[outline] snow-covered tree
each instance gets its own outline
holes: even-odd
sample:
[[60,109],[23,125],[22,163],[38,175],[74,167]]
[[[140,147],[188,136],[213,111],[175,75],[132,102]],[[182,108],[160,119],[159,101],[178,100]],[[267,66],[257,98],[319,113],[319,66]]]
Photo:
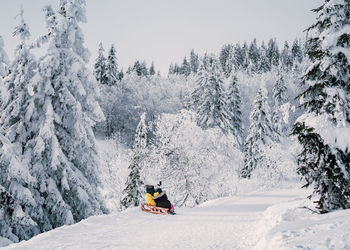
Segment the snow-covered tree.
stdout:
[[192,107],[198,115],[198,124],[204,129],[218,127],[225,133],[231,130],[230,118],[228,113],[226,100],[225,95],[223,88],[223,84],[224,80],[223,74],[218,62],[215,58],[211,58],[206,60],[206,65],[203,63],[200,68],[197,79],[197,85],[191,96],[191,105]]
[[186,75],[184,76],[189,76],[191,73],[191,67],[189,61],[188,63],[186,56],[183,60],[183,62],[181,68],[181,74]]
[[225,77],[229,77],[231,75],[233,66],[232,60],[233,54],[233,47],[231,44],[227,44],[223,46],[220,52],[219,60],[223,71],[225,76]]
[[107,61],[107,67],[106,65],[107,70],[106,72],[108,85],[112,86],[116,85],[119,79],[118,66],[117,58],[116,55],[116,51],[114,45],[112,44],[108,54]]
[[[96,121],[103,120],[103,114],[96,100],[96,95],[99,91],[95,78],[87,68],[89,53],[83,44],[84,38],[79,23],[85,21],[85,12],[86,4],[84,0],[61,0],[57,13],[49,5],[44,8],[48,31],[48,48],[44,55],[39,61],[37,72],[30,80],[33,61],[24,44],[17,51],[17,57],[13,65],[13,73],[8,77],[14,81],[9,83],[9,89],[20,98],[12,97],[7,105],[9,114],[14,115],[13,119],[5,120],[4,127],[8,129],[8,138],[22,154],[23,171],[28,171],[32,177],[33,183],[27,183],[26,187],[31,191],[32,199],[27,201],[27,205],[34,208],[25,210],[38,226],[41,233],[66,224],[71,224],[93,215],[106,212],[102,199],[96,187],[100,184],[98,176],[98,169],[99,161],[97,153],[95,139],[92,129]],[[17,29],[20,37],[27,37],[22,29]]]
[[266,55],[267,56],[270,68],[276,67],[279,65],[280,55],[277,43],[275,39],[270,39],[267,46]]
[[259,73],[260,65],[260,52],[257,43],[256,39],[254,39],[250,45],[248,50],[249,66],[249,71],[253,73]]
[[199,56],[195,53],[193,49],[192,49],[190,53],[190,62],[189,62],[190,64],[191,72],[195,74],[198,72],[200,62],[199,60]]
[[272,90],[273,100],[274,107],[273,108],[272,120],[274,128],[278,134],[282,134],[285,122],[284,123],[283,114],[283,106],[288,100],[287,92],[287,88],[285,85],[284,79],[282,74],[280,72],[277,77],[277,80]]
[[145,118],[146,114],[144,112],[141,116],[140,121],[137,127],[135,135],[135,139],[133,147],[133,155],[130,164],[128,168],[129,170],[129,174],[127,178],[126,185],[125,189],[123,191],[122,198],[120,203],[122,209],[132,207],[136,207],[140,205],[143,199],[144,189],[144,184],[141,178],[141,173],[145,158],[146,154],[147,146],[147,127],[145,122]]
[[152,76],[155,75],[156,72],[155,71],[154,63],[153,60],[149,70],[149,74]]
[[[235,189],[235,184],[238,177],[239,167],[243,161],[242,153],[236,148],[232,146],[233,136],[230,134],[226,135],[218,128],[213,128],[204,130],[196,124],[196,116],[194,112],[182,110],[176,114],[163,114],[155,121],[155,131],[154,144],[148,157],[144,173],[146,180],[152,183],[163,179],[163,184],[167,191],[169,197],[176,206],[194,206],[211,199],[232,195]],[[231,159],[235,159],[234,163]]]
[[249,133],[246,139],[244,147],[244,166],[241,172],[241,177],[246,178],[250,178],[252,171],[257,168],[260,163],[266,160],[264,155],[264,151],[269,147],[276,137],[275,133],[272,127],[270,112],[267,100],[267,91],[265,87],[261,87],[258,92],[254,101],[254,106],[250,116],[250,122]]
[[40,225],[37,219],[41,216],[42,210],[38,205],[36,200],[34,199],[33,188],[35,184],[35,179],[30,173],[28,168],[21,160],[18,152],[20,148],[13,144],[4,136],[0,133],[0,230],[0,236],[6,238],[7,238],[13,242],[17,242],[28,239],[40,233]]
[[230,83],[228,91],[227,101],[227,105],[230,116],[231,126],[232,130],[232,134],[236,137],[240,147],[242,146],[243,140],[242,136],[243,134],[242,122],[241,105],[241,98],[239,89],[238,84],[238,80],[237,78],[234,74],[230,80]]
[[104,55],[104,49],[102,43],[102,41],[99,45],[98,56],[96,59],[96,61],[94,67],[94,74],[96,79],[99,84],[108,84],[107,69],[107,60],[105,56]]
[[289,45],[287,41],[285,41],[285,43],[280,55],[281,65],[286,71],[291,70],[293,66],[293,58],[292,53],[289,47]]
[[302,47],[299,40],[297,39],[295,39],[292,46],[291,51],[294,64],[296,62],[301,63],[303,59],[303,54]]
[[306,71],[302,79],[307,88],[299,97],[302,105],[306,112],[294,123],[293,134],[297,136],[302,146],[302,151],[298,157],[298,171],[306,182],[305,186],[314,185],[314,197],[317,198],[318,209],[323,213],[337,209],[350,209],[350,155],[349,151],[350,139],[350,92],[349,88],[350,76],[350,33],[349,29],[350,21],[349,17],[350,7],[350,2],[346,0],[326,0],[322,6],[314,10],[318,15],[316,23],[309,28],[308,55],[313,64]]
[[0,106],[5,102],[8,96],[6,89],[3,82],[3,78],[8,74],[8,68],[9,60],[7,54],[4,49],[4,42],[2,36],[0,36]]

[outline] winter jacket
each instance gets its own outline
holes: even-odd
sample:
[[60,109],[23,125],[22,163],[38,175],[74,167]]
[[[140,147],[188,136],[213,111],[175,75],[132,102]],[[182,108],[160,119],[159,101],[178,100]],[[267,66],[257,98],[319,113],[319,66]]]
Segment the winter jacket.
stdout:
[[158,195],[154,197],[154,200],[158,207],[166,208],[170,209],[171,208],[171,204],[167,197],[166,193],[165,192],[164,190],[163,192],[162,192]]
[[158,196],[160,194],[157,192],[153,194],[155,195],[153,197],[150,193],[146,193],[146,202],[148,205],[155,206],[157,205],[153,198],[154,197]]

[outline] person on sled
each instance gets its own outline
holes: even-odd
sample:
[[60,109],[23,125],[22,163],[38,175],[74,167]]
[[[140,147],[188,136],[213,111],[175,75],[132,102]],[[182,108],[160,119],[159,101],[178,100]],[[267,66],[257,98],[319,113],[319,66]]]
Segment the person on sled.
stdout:
[[[148,205],[160,207],[169,209],[169,212],[172,213],[174,212],[174,208],[170,201],[169,201],[167,196],[165,190],[164,191],[159,187],[156,190],[153,185],[146,185],[146,202]],[[161,184],[161,182],[157,185],[160,186]]]

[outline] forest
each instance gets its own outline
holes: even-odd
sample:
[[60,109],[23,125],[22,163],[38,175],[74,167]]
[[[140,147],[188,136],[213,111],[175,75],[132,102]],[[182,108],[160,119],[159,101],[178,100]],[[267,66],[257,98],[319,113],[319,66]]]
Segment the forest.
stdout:
[[[315,209],[321,213],[350,208],[350,90],[349,86],[350,4],[346,1],[326,0],[322,6],[314,10],[318,16],[316,22],[305,31],[305,36],[291,41],[279,41],[276,37],[258,44],[257,39],[240,43],[223,44],[219,52],[196,53],[196,47],[183,56],[183,61],[171,63],[168,72],[159,72],[153,62],[137,60],[124,71],[118,61],[117,41],[105,50],[103,41],[99,44],[97,58],[89,58],[89,51],[84,44],[84,36],[80,25],[86,22],[86,2],[82,0],[60,0],[57,10],[50,6],[44,8],[47,33],[33,38],[25,21],[25,12],[21,8],[13,34],[20,39],[13,60],[9,60],[3,39],[0,37],[0,236],[17,242],[64,225],[70,225],[94,215],[106,214],[140,206],[144,199],[144,185],[162,181],[176,207],[194,207],[207,201],[238,194],[242,186],[261,188],[301,186],[312,187],[313,193],[310,197],[316,204]],[[39,57],[33,51],[39,48],[45,53]],[[93,69],[88,63],[93,59]]]

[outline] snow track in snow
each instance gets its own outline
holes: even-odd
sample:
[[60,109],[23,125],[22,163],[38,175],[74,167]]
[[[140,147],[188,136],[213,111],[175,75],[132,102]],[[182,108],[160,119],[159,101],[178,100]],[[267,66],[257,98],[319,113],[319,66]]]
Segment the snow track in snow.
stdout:
[[5,249],[251,249],[257,244],[263,233],[257,228],[262,217],[267,208],[273,205],[294,200],[299,197],[304,198],[306,193],[301,190],[279,190],[281,191],[258,192],[247,195],[220,199],[205,203],[195,208],[186,208],[176,209],[177,215],[156,215],[143,212],[138,207],[124,212],[108,215],[92,217],[72,226],[65,226],[37,236],[28,241],[9,246]]

